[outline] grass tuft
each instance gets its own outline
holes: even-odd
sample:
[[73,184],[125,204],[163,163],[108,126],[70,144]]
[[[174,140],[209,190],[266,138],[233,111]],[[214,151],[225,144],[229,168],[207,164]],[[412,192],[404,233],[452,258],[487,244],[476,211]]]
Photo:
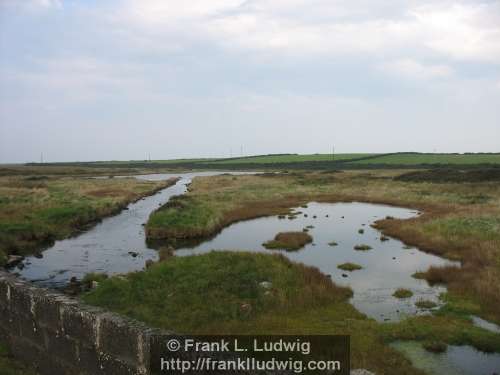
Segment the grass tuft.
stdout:
[[352,271],[359,270],[363,269],[363,267],[357,264],[348,262],[349,263],[344,263],[337,266],[337,268],[343,270],[348,271]]
[[307,233],[303,232],[281,232],[276,235],[274,239],[263,243],[263,246],[267,249],[282,249],[288,251],[294,251],[298,250],[302,248],[307,244],[312,242],[313,238]]

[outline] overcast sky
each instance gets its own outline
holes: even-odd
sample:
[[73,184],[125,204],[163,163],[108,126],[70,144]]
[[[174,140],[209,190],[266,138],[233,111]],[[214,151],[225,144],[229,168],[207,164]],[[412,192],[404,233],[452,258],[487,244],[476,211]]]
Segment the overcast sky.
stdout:
[[0,162],[39,161],[43,151],[45,161],[122,160],[152,158],[215,157],[244,154],[330,152],[333,143],[338,152],[390,152],[394,151],[451,152],[500,152],[500,1],[289,0],[0,0]]

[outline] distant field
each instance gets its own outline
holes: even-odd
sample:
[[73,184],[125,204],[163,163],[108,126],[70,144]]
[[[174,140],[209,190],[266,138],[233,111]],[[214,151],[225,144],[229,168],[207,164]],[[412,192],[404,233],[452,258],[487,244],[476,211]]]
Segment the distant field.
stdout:
[[500,154],[424,154],[410,153],[406,154],[402,153],[403,154],[394,154],[384,155],[364,160],[355,161],[353,164],[390,164],[407,165],[430,164],[459,164],[463,165],[480,164],[500,164]]
[[[287,154],[283,155],[268,155],[248,157],[225,159],[214,161],[209,161],[210,164],[243,164],[258,163],[262,164],[285,163],[295,163],[317,161],[332,161],[332,154],[308,154],[304,155],[294,154]],[[377,154],[361,153],[353,153],[349,154],[335,154],[334,161],[356,159],[375,155]]]
[[[161,168],[170,169],[234,169],[298,169],[311,170],[334,169],[413,168],[427,168],[431,166],[467,168],[482,167],[488,165],[496,167],[500,167],[500,153],[468,154],[439,154],[403,152],[399,153],[378,154],[374,153],[353,153],[335,154],[334,159],[331,154],[276,154],[226,158],[198,158],[188,159],[117,161],[78,162],[70,163],[46,163],[41,165],[37,163],[29,163],[17,171],[20,166],[0,166],[0,175],[21,174],[26,174],[26,168],[40,167],[55,168],[80,168],[81,170],[75,170],[74,174],[83,174],[84,168],[101,170],[105,168],[109,169],[109,174],[117,174],[113,169],[120,169],[129,168],[131,173],[139,169],[146,170],[157,170]],[[51,174],[50,169],[43,173]]]

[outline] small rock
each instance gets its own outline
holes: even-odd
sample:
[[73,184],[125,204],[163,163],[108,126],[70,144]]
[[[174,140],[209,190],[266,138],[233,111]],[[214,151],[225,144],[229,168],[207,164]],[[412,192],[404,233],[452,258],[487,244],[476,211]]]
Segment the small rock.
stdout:
[[149,259],[147,261],[146,259],[145,265],[146,269],[151,267],[155,262],[153,260]]
[[392,257],[393,260],[397,259],[395,258],[397,257]]
[[348,276],[348,275],[344,273],[343,272],[342,277],[347,278]]
[[128,254],[135,258],[136,257],[138,256],[138,252],[130,251],[129,250]]
[[98,282],[94,280],[93,280],[90,285],[90,288],[93,289],[97,288],[99,286],[99,282]]

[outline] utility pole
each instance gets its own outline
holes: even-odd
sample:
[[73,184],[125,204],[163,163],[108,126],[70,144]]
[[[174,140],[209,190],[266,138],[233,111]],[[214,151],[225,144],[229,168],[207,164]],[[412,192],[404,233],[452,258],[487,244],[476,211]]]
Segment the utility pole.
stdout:
[[43,164],[43,152],[41,152],[40,157],[40,163]]
[[332,161],[336,160],[335,159],[335,149],[333,145],[332,147]]
[[243,145],[241,145],[240,150],[240,156],[243,157]]

